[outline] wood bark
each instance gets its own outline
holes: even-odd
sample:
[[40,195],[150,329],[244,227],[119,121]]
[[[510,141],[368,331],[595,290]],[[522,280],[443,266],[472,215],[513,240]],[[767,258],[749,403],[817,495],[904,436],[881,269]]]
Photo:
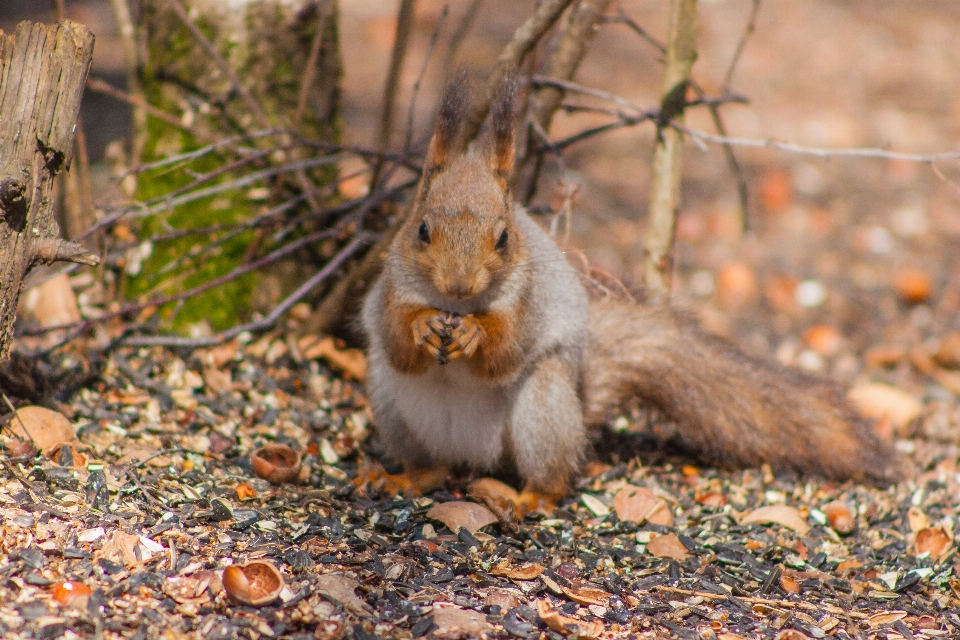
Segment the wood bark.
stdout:
[[679,205],[682,170],[682,133],[668,124],[672,121],[683,124],[687,88],[691,70],[696,57],[695,27],[696,19],[696,0],[671,0],[670,22],[658,125],[658,137],[654,153],[653,178],[648,224],[644,242],[644,274],[647,293],[651,302],[666,302],[670,294],[673,269],[673,250],[677,210]]
[[0,35],[0,362],[8,357],[18,299],[24,277],[37,264],[67,261],[93,265],[100,260],[80,246],[62,239],[53,214],[54,177],[69,166],[74,148],[75,127],[86,77],[92,56],[94,36],[84,25],[65,20],[52,26],[21,21],[13,35]]

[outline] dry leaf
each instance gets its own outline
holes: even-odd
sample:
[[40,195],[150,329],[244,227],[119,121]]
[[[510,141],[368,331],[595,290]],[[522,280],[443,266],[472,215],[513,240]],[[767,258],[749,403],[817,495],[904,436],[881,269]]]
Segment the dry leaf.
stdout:
[[736,308],[742,306],[756,297],[759,288],[756,276],[752,268],[744,263],[732,263],[724,266],[717,272],[717,289],[721,305],[727,308]]
[[918,507],[914,506],[909,508],[908,513],[908,520],[911,531],[915,534],[921,530],[929,527],[929,522],[923,510]]
[[932,290],[932,283],[930,277],[922,270],[915,268],[905,268],[898,271],[894,277],[894,288],[898,296],[905,302],[912,304],[917,304],[923,302],[929,297]]
[[854,387],[848,394],[849,398],[864,416],[875,419],[889,419],[895,426],[902,427],[910,423],[922,413],[922,404],[910,394],[894,386],[882,383],[864,383]]
[[669,558],[682,562],[689,557],[689,553],[687,549],[674,533],[670,533],[663,535],[659,535],[650,540],[646,546],[647,551],[656,557]]
[[72,442],[75,438],[75,432],[72,424],[66,417],[55,411],[39,406],[25,406],[17,409],[16,413],[9,426],[11,432],[22,439],[31,440],[43,454],[47,454],[54,448],[63,443]]
[[805,535],[809,530],[809,526],[796,508],[780,504],[776,504],[755,509],[744,516],[741,520],[741,524],[759,523],[763,524],[772,523],[779,524],[795,531],[801,535]]
[[508,564],[501,565],[493,568],[490,573],[494,575],[516,580],[532,580],[540,576],[546,568],[538,563],[524,563],[523,565],[517,566],[511,566]]
[[705,492],[696,492],[696,500],[706,507],[716,509],[721,508],[727,504],[727,500],[724,494],[716,491],[709,491]]
[[369,613],[369,606],[356,594],[355,589],[360,585],[356,580],[340,573],[332,573],[317,576],[315,590],[321,594],[338,602],[351,611],[358,614]]
[[822,324],[824,325],[816,325],[806,330],[803,335],[803,341],[809,348],[825,357],[833,357],[840,351],[844,344],[844,340],[843,336],[837,328],[831,325]]
[[956,369],[960,368],[960,333],[954,332],[948,334],[939,341],[938,349],[933,356],[934,360],[941,366],[947,368]]
[[507,611],[521,605],[522,602],[517,593],[507,589],[495,588],[488,592],[484,600],[484,605],[489,606],[499,606],[503,611]]
[[429,518],[440,521],[448,527],[451,531],[456,532],[462,527],[473,534],[485,526],[498,522],[497,518],[489,508],[472,502],[457,501],[435,504],[426,514]]
[[603,624],[598,620],[587,622],[561,614],[558,610],[553,609],[545,600],[537,600],[536,607],[538,615],[547,626],[554,631],[561,634],[578,638],[597,638],[603,631]]
[[105,541],[97,554],[98,556],[126,567],[131,568],[140,564],[135,550],[140,541],[140,536],[133,534],[129,534],[119,530],[114,530],[110,538]]
[[614,508],[620,521],[631,521],[639,523],[648,522],[669,527],[674,525],[673,515],[666,501],[656,495],[648,488],[629,485],[619,491],[614,498]]
[[357,349],[338,348],[333,338],[329,336],[305,336],[299,340],[298,344],[304,358],[311,359],[323,358],[335,369],[349,377],[362,382],[366,379],[367,364],[363,352]]
[[569,587],[558,585],[563,593],[571,600],[579,604],[589,606],[589,605],[608,606],[611,595],[602,589],[592,587],[576,585]]
[[484,614],[455,606],[449,606],[440,608],[435,607],[432,613],[433,621],[437,626],[432,637],[445,638],[479,637],[485,632],[491,629],[491,625]]
[[905,611],[891,611],[874,614],[867,619],[868,624],[872,627],[878,627],[887,624],[891,624],[906,617],[908,613]]

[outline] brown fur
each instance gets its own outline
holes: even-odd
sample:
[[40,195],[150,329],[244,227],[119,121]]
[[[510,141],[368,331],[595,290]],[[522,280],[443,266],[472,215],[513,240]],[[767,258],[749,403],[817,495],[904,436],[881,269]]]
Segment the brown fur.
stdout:
[[855,478],[878,482],[894,481],[900,473],[892,448],[878,440],[866,422],[856,414],[835,385],[826,380],[747,355],[728,342],[703,330],[690,318],[674,309],[645,307],[605,299],[591,304],[590,338],[586,352],[585,384],[586,388],[585,421],[596,426],[607,422],[626,402],[637,398],[660,409],[665,416],[676,422],[683,442],[707,460],[729,465],[756,466],[766,461],[776,468],[840,479]]
[[772,466],[841,479],[858,478],[881,482],[897,478],[898,468],[892,449],[878,440],[830,382],[749,356],[707,332],[679,311],[603,300],[588,304],[585,290],[560,250],[526,213],[512,205],[508,184],[513,165],[512,85],[494,100],[493,124],[488,142],[465,151],[455,139],[464,107],[464,79],[459,75],[447,92],[416,199],[390,249],[382,275],[365,301],[362,322],[371,344],[369,352],[371,408],[389,454],[412,467],[465,466],[484,471],[513,470],[526,482],[525,504],[564,495],[582,462],[587,445],[585,427],[608,423],[632,400],[647,403],[675,422],[684,443],[704,458],[723,464]]

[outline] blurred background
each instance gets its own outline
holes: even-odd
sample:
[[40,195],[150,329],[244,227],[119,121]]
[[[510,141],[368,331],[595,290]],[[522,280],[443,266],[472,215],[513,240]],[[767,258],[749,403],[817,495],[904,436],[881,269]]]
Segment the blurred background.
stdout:
[[[736,180],[719,146],[702,149],[688,141],[678,228],[676,300],[695,307],[709,327],[787,362],[852,378],[870,364],[852,356],[880,343],[913,343],[960,328],[960,172],[956,160],[936,164],[849,157],[820,158],[761,148],[735,148],[749,191],[749,234],[741,234]],[[816,148],[871,147],[924,154],[958,149],[960,131],[960,4],[952,0],[929,0],[919,3],[860,0],[764,0],[729,87],[749,103],[723,105],[722,114],[730,136],[783,141]],[[641,284],[641,245],[648,202],[654,127],[648,123],[616,130],[573,145],[565,153],[563,166],[549,165],[533,204],[555,207],[560,181],[580,187],[573,201],[573,245],[583,249],[589,262],[633,288]],[[397,1],[350,0],[339,3],[343,66],[342,141],[373,148],[396,23]],[[664,0],[625,0],[613,3],[575,79],[581,84],[611,92],[647,109],[657,106],[662,68],[657,50],[614,17],[625,13],[657,40],[666,39],[668,3]],[[414,141],[428,136],[440,87],[443,55],[470,2],[423,0],[416,3],[415,29],[401,76],[395,132],[389,148],[402,148],[413,89],[441,14],[447,11],[414,108]],[[698,53],[692,77],[708,92],[718,94],[753,7],[751,0],[703,0],[699,3]],[[533,1],[483,2],[474,25],[459,43],[456,59],[484,78],[504,45],[536,5]],[[66,1],[67,16],[90,25],[97,38],[91,75],[123,88],[125,75],[122,47],[108,0]],[[91,162],[102,164],[108,142],[128,135],[131,119],[126,104],[88,90],[82,112]],[[10,32],[19,19],[54,20],[53,0],[4,0],[0,5],[0,28]],[[604,116],[559,113],[550,134],[556,140],[606,120]],[[707,110],[691,109],[686,122],[695,129],[715,131]],[[827,326],[833,339],[826,347],[809,337],[810,328]],[[112,189],[108,171],[94,170],[97,194]]]

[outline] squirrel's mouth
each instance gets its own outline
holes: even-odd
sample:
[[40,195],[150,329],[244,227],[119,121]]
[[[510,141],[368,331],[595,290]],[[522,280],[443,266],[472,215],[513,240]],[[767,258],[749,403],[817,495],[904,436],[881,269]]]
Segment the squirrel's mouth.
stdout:
[[439,292],[444,296],[451,299],[461,301],[469,300],[478,296],[488,289],[489,283],[489,278],[479,276],[479,274],[469,276],[453,277],[447,277],[441,278],[435,284]]

